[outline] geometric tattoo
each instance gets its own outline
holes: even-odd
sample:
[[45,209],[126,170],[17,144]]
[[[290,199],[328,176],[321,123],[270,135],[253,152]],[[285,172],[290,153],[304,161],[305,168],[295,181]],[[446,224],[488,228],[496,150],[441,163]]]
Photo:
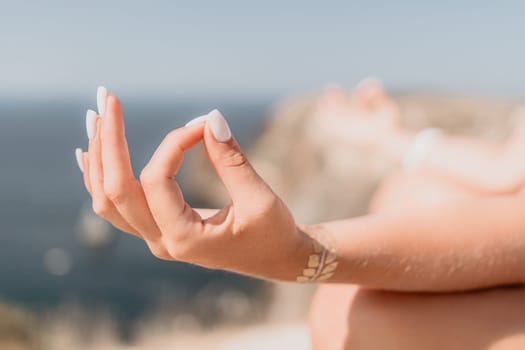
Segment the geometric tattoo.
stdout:
[[334,274],[338,264],[334,246],[330,241],[328,235],[319,233],[321,232],[321,227],[317,225],[317,229],[313,230],[315,234],[309,230],[305,230],[302,226],[301,232],[310,237],[313,247],[313,253],[309,255],[306,268],[303,268],[302,275],[296,277],[297,282],[305,283],[310,282],[325,281],[331,278]]

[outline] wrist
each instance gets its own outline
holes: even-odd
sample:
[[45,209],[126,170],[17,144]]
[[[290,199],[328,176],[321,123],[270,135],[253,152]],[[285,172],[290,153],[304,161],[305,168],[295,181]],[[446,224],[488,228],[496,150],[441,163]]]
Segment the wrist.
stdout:
[[[296,276],[302,272],[309,255],[312,251],[312,241],[300,228],[294,225],[292,228],[282,231],[276,231],[269,234],[265,242],[261,242],[256,250],[251,253],[246,253],[237,255],[233,253],[230,254],[237,257],[225,265],[217,268],[258,278],[273,280],[292,282],[296,282]],[[274,240],[269,237],[280,237],[280,239]]]
[[338,265],[334,242],[330,235],[320,225],[310,226],[305,226],[299,225],[298,231],[304,243],[302,255],[298,257],[302,263],[298,269],[294,281],[302,283],[310,283],[326,281],[333,276]]

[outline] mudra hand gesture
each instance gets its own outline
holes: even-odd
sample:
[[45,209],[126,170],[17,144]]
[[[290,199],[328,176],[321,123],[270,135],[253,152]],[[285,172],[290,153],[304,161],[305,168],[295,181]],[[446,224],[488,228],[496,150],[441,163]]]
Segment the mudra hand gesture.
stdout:
[[[77,149],[77,158],[80,162],[86,188],[92,198],[94,212],[118,228],[145,240],[152,253],[160,259],[184,261],[210,268],[217,268],[269,278],[282,279],[294,279],[308,255],[302,258],[297,256],[306,242],[303,234],[299,231],[289,210],[258,175],[241,151],[224,118],[218,110],[214,110],[207,115],[194,119],[185,126],[169,132],[137,179],[133,173],[125,133],[122,107],[116,96],[106,93],[105,88],[99,88],[97,99],[99,112],[88,111],[86,121],[89,143],[88,153]],[[180,187],[174,179],[184,159],[184,153],[202,140],[204,144],[208,158],[229,193],[231,200],[230,204],[218,211],[193,209],[185,202]],[[286,266],[288,261],[293,266]]]
[[[137,180],[133,174],[125,135],[122,108],[117,98],[99,89],[99,113],[88,111],[86,119],[89,142],[89,152],[76,151],[86,187],[92,198],[94,211],[120,229],[144,239],[154,255],[162,259],[183,261],[214,269],[218,268],[265,278],[304,282],[335,282],[360,284],[371,288],[408,291],[455,291],[518,283],[523,283],[523,229],[525,222],[523,218],[524,196],[491,197],[416,206],[407,209],[298,227],[288,209],[254,170],[241,151],[222,115],[216,110],[194,120],[183,127],[170,132],[162,142]],[[185,201],[174,176],[180,168],[185,151],[202,140],[209,159],[230,195],[231,203],[217,212],[192,209]]]

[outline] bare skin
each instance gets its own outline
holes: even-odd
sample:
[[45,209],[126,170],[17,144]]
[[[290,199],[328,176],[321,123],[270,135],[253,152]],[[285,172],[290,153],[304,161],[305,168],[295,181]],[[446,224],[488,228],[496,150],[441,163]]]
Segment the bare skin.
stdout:
[[[325,223],[313,226],[301,226],[296,223],[286,206],[254,171],[232,136],[226,137],[225,123],[221,115],[213,112],[201,123],[173,130],[161,144],[137,180],[132,172],[125,136],[122,108],[114,95],[107,95],[105,116],[97,119],[95,137],[90,141],[89,152],[83,156],[85,186],[93,198],[93,210],[116,226],[145,240],[153,254],[163,259],[184,261],[212,268],[219,268],[263,278],[291,281],[302,275],[317,244],[336,254],[338,267],[326,282],[352,283],[378,289],[413,292],[449,292],[523,283],[525,260],[525,219],[522,214],[525,198],[519,195],[477,198],[459,198],[452,201],[389,210],[358,218]],[[173,178],[181,164],[185,151],[202,140],[210,160],[231,196],[231,203],[211,217],[185,203],[179,187]]]
[[525,289],[513,287],[461,293],[431,294],[397,293],[373,290],[344,285],[321,286],[314,299],[310,313],[310,327],[313,350],[341,350],[345,349],[366,350],[384,349],[395,350],[417,350],[422,349],[435,350],[448,349],[452,350],[477,349],[490,350],[522,349],[525,345],[525,317],[522,311],[522,306],[525,301]]
[[[310,310],[310,328],[313,349],[333,350],[348,349],[401,349],[405,350],[430,349],[520,349],[525,346],[525,315],[521,310],[525,300],[525,288],[519,286],[458,293],[397,293],[361,288],[356,285],[322,285],[317,291]],[[452,198],[464,198],[473,197],[472,193],[460,188],[454,184],[448,184],[438,179],[400,173],[386,180],[379,190],[373,202],[374,210],[396,210],[400,199],[404,201],[415,201],[417,206],[425,202],[425,196],[430,193],[440,193],[440,195],[427,197],[433,202],[447,202]],[[410,202],[403,204],[408,207]]]
[[[156,257],[166,260],[184,261],[210,268],[223,269],[266,278],[293,280],[304,265],[304,261],[310,252],[311,244],[298,229],[292,216],[288,209],[257,174],[241,152],[237,143],[231,135],[225,139],[217,136],[224,136],[228,126],[219,111],[213,111],[207,121],[174,130],[168,134],[156,151],[138,179],[133,174],[125,135],[123,114],[121,104],[115,96],[108,95],[105,102],[106,107],[104,117],[97,116],[94,135],[89,144],[89,151],[83,155],[84,183],[93,200],[93,210],[118,228],[143,239]],[[173,179],[182,163],[186,151],[202,140],[210,160],[231,196],[231,203],[219,211],[193,209],[185,202],[178,184]],[[276,261],[283,261],[282,266],[274,267],[270,273],[268,266]],[[214,134],[214,126],[220,129]]]
[[[499,288],[471,292],[430,294],[396,293],[361,288],[355,285],[324,285],[318,289],[310,311],[310,325],[313,349],[466,349],[522,349],[525,345],[525,315],[520,311],[525,299],[525,287]],[[414,173],[399,172],[386,179],[375,195],[371,205],[371,212],[406,210],[420,205],[447,203],[454,201],[463,201],[487,195],[487,189],[475,186],[463,187],[453,171],[447,176],[437,176],[427,169]],[[506,147],[519,147],[519,143],[508,143]],[[488,190],[498,190],[502,187]],[[509,150],[515,154],[519,152]]]
[[[84,158],[86,188],[92,194],[94,211],[120,228],[144,239],[154,254],[162,259],[183,261],[214,269],[218,268],[268,279],[294,281],[303,276],[318,245],[336,254],[338,265],[336,271],[327,278],[330,282],[359,284],[373,288],[406,291],[454,291],[520,283],[524,282],[525,242],[522,238],[525,225],[522,209],[525,205],[523,196],[458,200],[449,204],[423,205],[407,210],[402,209],[345,220],[329,222],[313,226],[299,226],[285,205],[255,172],[230,134],[223,138],[227,125],[219,112],[213,111],[204,122],[174,130],[163,141],[137,180],[132,173],[124,130],[122,107],[115,96],[107,95],[105,116],[97,119],[95,135]],[[204,144],[210,160],[231,196],[231,203],[212,217],[203,217],[185,202],[179,187],[173,179],[182,162],[185,151],[201,140]]]
[[[415,134],[401,127],[399,121],[399,109],[395,102],[389,97],[378,82],[374,80],[366,80],[349,95],[342,89],[335,87],[328,88],[318,102],[317,114],[318,127],[347,144],[355,146],[367,151],[380,153],[391,157],[394,161],[401,162],[413,142]],[[525,164],[522,160],[525,155],[525,122],[521,121],[507,141],[500,145],[469,138],[444,136],[435,147],[433,147],[422,165],[421,170],[433,176],[442,177],[444,182],[454,183],[470,191],[481,194],[511,194],[520,191],[525,182]]]

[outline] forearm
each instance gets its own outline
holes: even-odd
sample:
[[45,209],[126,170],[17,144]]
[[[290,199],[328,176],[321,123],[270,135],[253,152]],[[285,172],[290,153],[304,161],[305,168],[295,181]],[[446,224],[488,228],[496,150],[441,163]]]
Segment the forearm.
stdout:
[[[455,182],[479,192],[499,194],[514,193],[519,189],[523,182],[524,168],[519,161],[520,155],[516,153],[511,144],[503,145],[497,145],[461,137],[442,137],[437,144],[432,147],[421,166],[422,169],[443,177],[449,181]],[[381,141],[381,150],[396,160],[401,162],[412,145],[414,134],[403,131],[392,133],[390,138]]]
[[[437,206],[416,208],[412,211],[364,216],[360,218],[331,222],[303,228],[308,234],[307,240],[317,240],[335,253],[337,262],[335,273],[329,278],[328,282],[360,284],[372,288],[407,291],[451,291],[473,289],[499,285],[522,283],[525,275],[525,218],[523,214],[525,199],[516,197],[478,199]],[[298,269],[298,258],[306,268],[309,255],[313,254],[312,245],[304,244],[302,256],[294,256],[293,268]],[[300,269],[296,275],[303,274]]]

